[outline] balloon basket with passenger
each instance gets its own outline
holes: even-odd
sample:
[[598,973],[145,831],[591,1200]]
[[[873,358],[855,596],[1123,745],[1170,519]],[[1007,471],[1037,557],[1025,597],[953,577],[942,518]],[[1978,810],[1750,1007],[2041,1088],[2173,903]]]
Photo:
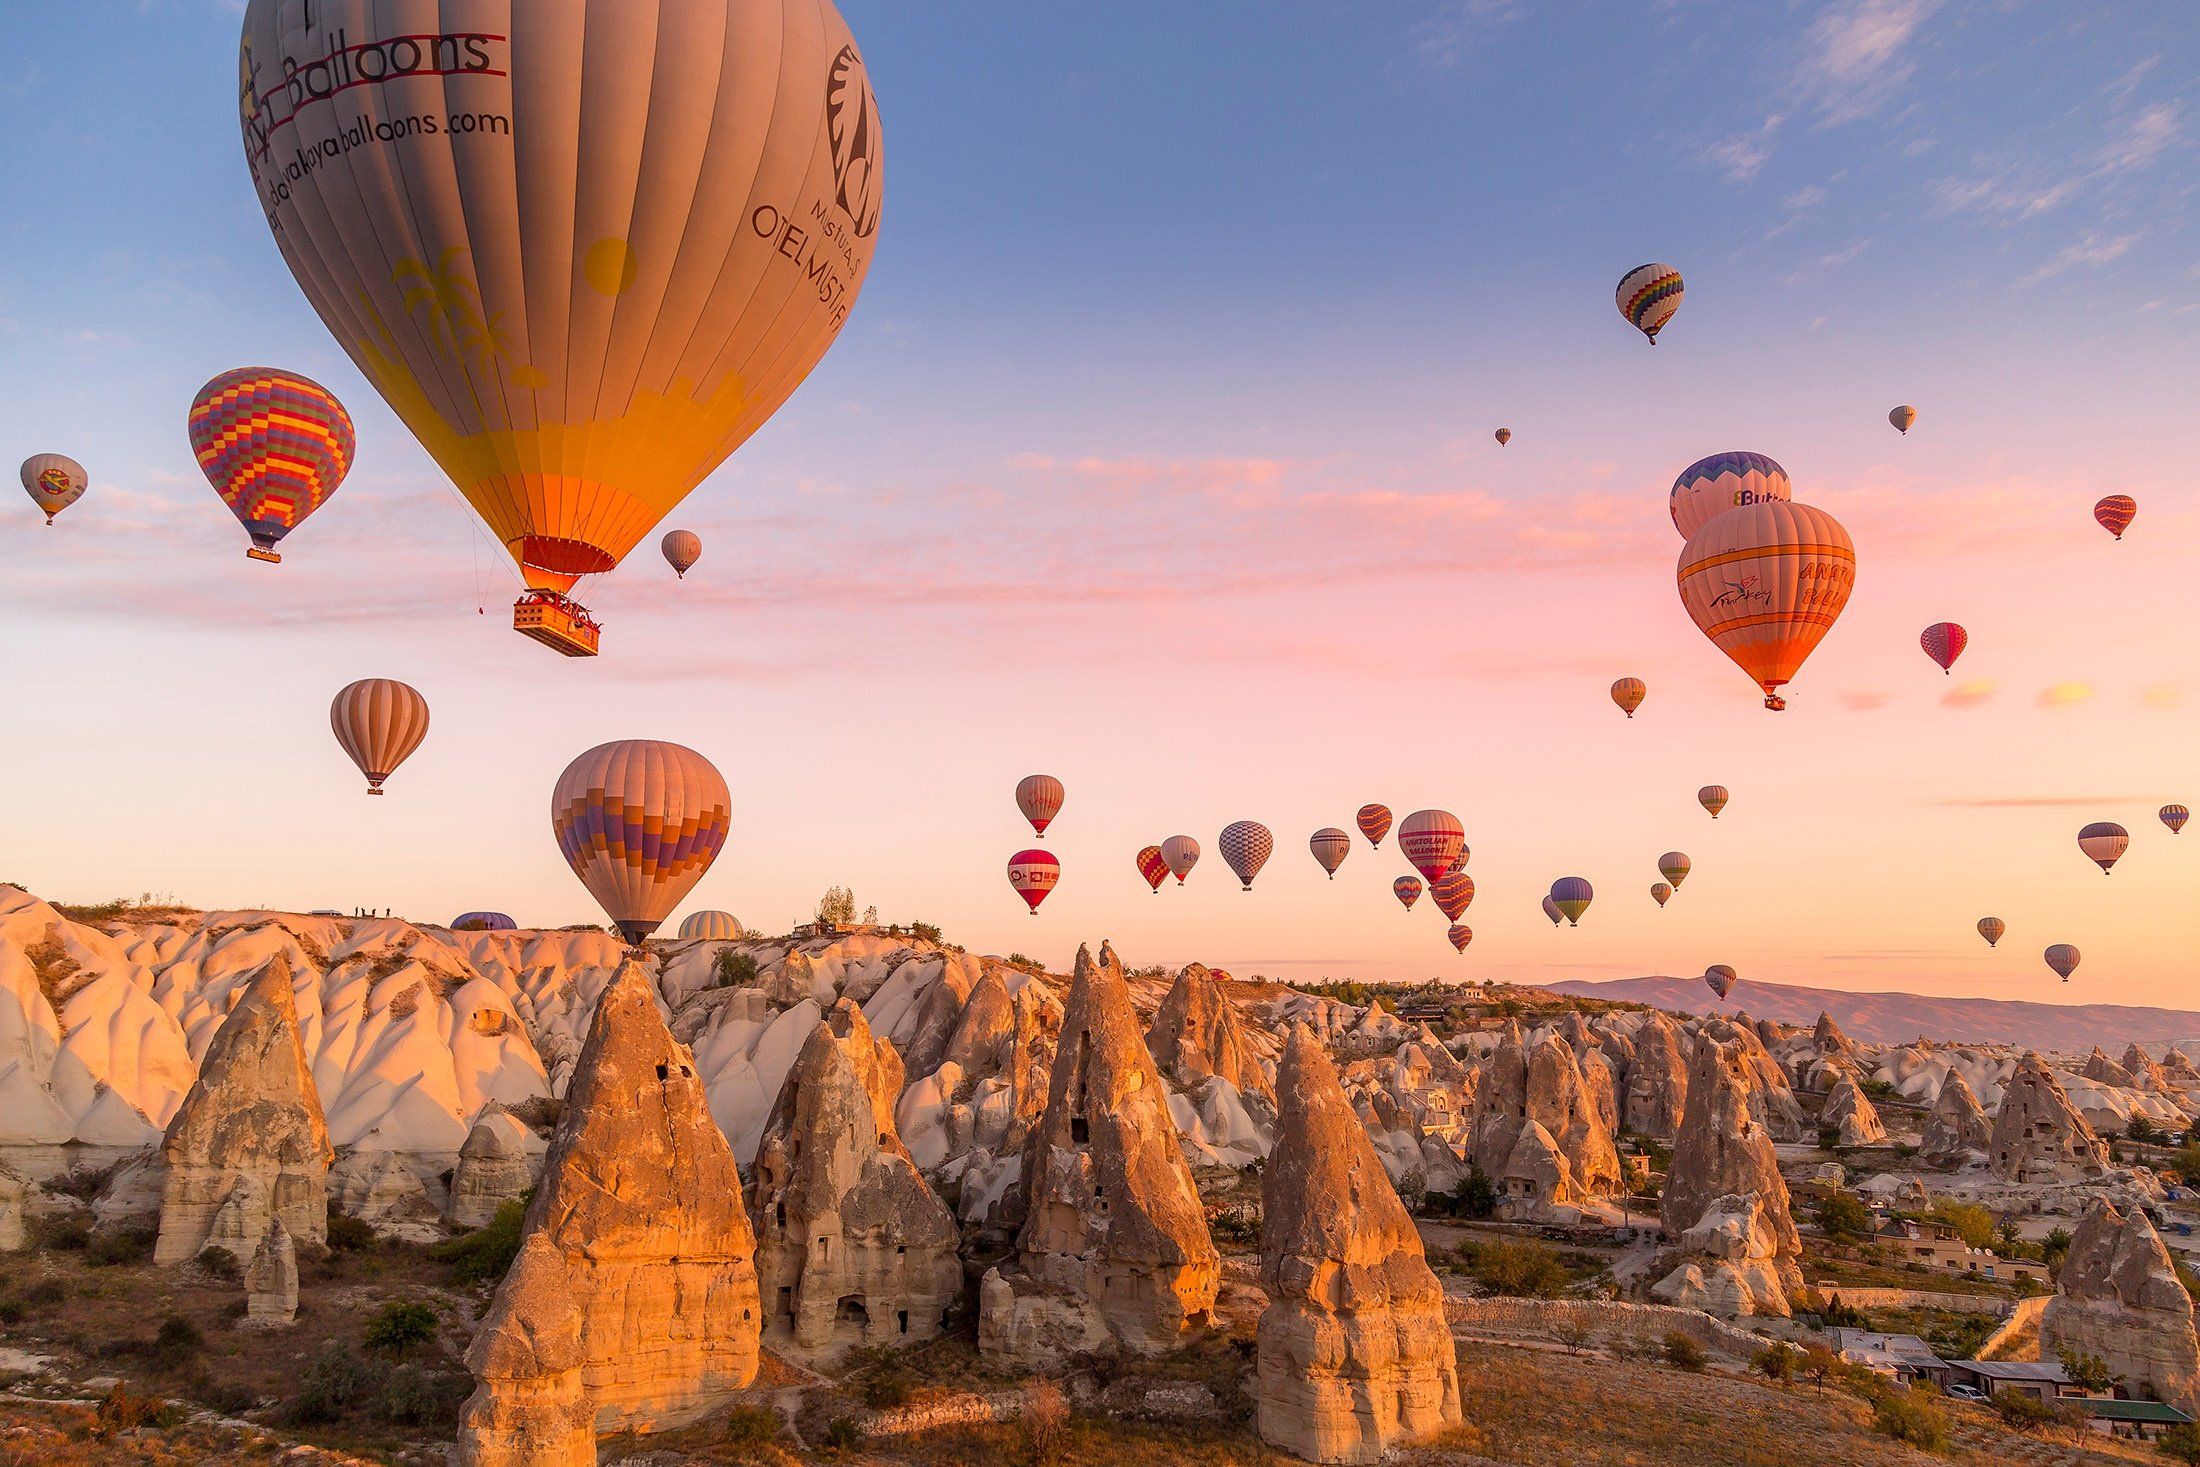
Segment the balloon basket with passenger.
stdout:
[[585,657],[598,655],[601,628],[589,611],[578,602],[558,592],[545,589],[530,589],[514,605],[513,625],[515,630],[569,657]]

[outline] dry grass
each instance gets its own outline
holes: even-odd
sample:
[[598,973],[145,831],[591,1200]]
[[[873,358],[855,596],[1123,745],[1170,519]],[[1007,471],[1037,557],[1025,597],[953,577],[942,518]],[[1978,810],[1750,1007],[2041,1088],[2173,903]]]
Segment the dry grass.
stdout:
[[73,1404],[0,1397],[0,1467],[183,1467],[187,1464],[283,1462],[301,1467],[334,1467],[361,1462],[357,1457],[311,1449],[292,1455],[292,1444],[252,1431],[205,1421],[193,1421],[166,1428],[112,1434],[101,1427],[96,1408]]

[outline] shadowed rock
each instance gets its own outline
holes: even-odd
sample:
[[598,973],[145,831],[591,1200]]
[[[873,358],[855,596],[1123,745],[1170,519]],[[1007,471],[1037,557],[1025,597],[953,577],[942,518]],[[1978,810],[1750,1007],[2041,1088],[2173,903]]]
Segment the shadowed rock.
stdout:
[[2021,1183],[2061,1183],[2097,1179],[2107,1174],[2110,1164],[2107,1148],[2071,1101],[2061,1081],[2036,1053],[2026,1052],[2006,1085],[1992,1134],[1990,1155],[1995,1172],[2005,1179]]
[[1677,1248],[1676,1266],[1652,1288],[1654,1297],[1728,1316],[1790,1313],[1788,1295],[1801,1288],[1800,1241],[1771,1137],[1752,1107],[1753,1070],[1737,1047],[1699,1036],[1688,1081],[1688,1107],[1679,1130],[1661,1200],[1662,1223],[1668,1242]]
[[546,1236],[529,1235],[482,1321],[465,1358],[478,1383],[463,1409],[453,1467],[596,1467],[593,1413],[582,1386],[582,1321],[569,1285],[565,1261]]
[[2076,1231],[2059,1277],[2060,1293],[2049,1302],[2041,1324],[2042,1350],[2067,1359],[2081,1352],[2099,1357],[2112,1375],[2137,1393],[2152,1395],[2190,1414],[2200,1413],[2200,1337],[2196,1337],[2191,1300],[2157,1231],[2135,1206],[2127,1215],[2105,1200],[2097,1203]]

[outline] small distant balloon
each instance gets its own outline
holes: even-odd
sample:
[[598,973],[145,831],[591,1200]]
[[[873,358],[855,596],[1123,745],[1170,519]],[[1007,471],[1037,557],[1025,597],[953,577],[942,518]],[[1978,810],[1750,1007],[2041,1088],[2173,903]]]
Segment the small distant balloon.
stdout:
[[1791,481],[1782,466],[1768,455],[1748,450],[1729,450],[1694,461],[1677,476],[1669,492],[1669,515],[1684,541],[1712,519],[1738,507],[1792,499]]
[[1015,795],[1017,806],[1037,835],[1043,838],[1046,829],[1060,811],[1065,799],[1065,791],[1061,782],[1052,776],[1036,774],[1024,777],[1017,785]]
[[2079,832],[2078,841],[2081,851],[2107,874],[2129,846],[2129,832],[2119,824],[2112,822],[2093,822]]
[[1920,636],[1920,645],[1927,655],[1948,674],[1953,664],[1967,647],[1968,633],[1961,625],[1950,622],[1940,622],[1927,627]]
[[1979,919],[1976,925],[1978,932],[1987,942],[1990,948],[1997,946],[2000,939],[2006,932],[2006,924],[2001,918],[1989,916]]
[[1473,939],[1471,928],[1464,924],[1455,923],[1449,927],[1447,937],[1456,951],[1464,952]]
[[1564,919],[1563,914],[1554,899],[1549,894],[1542,899],[1542,910],[1549,919],[1554,927],[1560,925]]
[[1732,967],[1721,964],[1708,967],[1703,976],[1704,981],[1721,1001],[1725,1000],[1738,980],[1738,975]]
[[1391,828],[1392,814],[1388,807],[1378,803],[1371,803],[1361,806],[1357,813],[1356,823],[1359,830],[1370,842],[1372,848],[1379,848],[1383,838]]
[[1161,846],[1161,851],[1170,871],[1176,878],[1180,886],[1184,883],[1185,878],[1197,863],[1201,854],[1201,847],[1197,840],[1186,835],[1177,835],[1166,839]]
[[2163,824],[2169,828],[2173,834],[2179,834],[2191,815],[2189,810],[2181,804],[2169,804],[2162,807],[2159,812],[2159,817]]
[[1405,910],[1410,911],[1422,894],[1424,887],[1420,877],[1402,876],[1393,881],[1393,893]]
[[1555,882],[1549,895],[1560,912],[1564,914],[1570,925],[1578,926],[1579,919],[1587,910],[1593,899],[1593,888],[1587,880],[1579,877],[1564,877]]
[[381,795],[383,782],[422,744],[429,727],[428,702],[413,687],[393,679],[371,678],[351,683],[337,692],[330,707],[331,726],[337,741],[367,778],[369,795]]
[[1658,870],[1676,889],[1683,885],[1692,868],[1689,856],[1677,851],[1668,851],[1658,858]]
[[1890,423],[1906,436],[1909,429],[1917,421],[1918,414],[1916,409],[1909,405],[1900,405],[1890,410],[1888,417]]
[[1501,447],[1508,444],[1512,436],[1511,429],[1501,427],[1495,431],[1494,438]]
[[2094,508],[2094,515],[2097,521],[2119,541],[2136,516],[2138,509],[2136,500],[2127,495],[2117,494],[2104,497],[2097,502]]
[[1699,790],[1697,797],[1700,803],[1716,821],[1723,808],[1729,803],[1730,793],[1724,786],[1708,785]]
[[88,473],[79,462],[64,455],[44,453],[28,457],[21,466],[20,475],[24,489],[39,509],[45,513],[47,526],[52,525],[57,514],[81,498],[88,486]]
[[1661,881],[1650,884],[1650,893],[1659,907],[1664,907],[1673,894],[1674,888],[1666,882]]
[[1273,853],[1273,836],[1268,828],[1255,821],[1239,821],[1227,826],[1221,833],[1219,844],[1224,860],[1241,881],[1243,890],[1250,891],[1254,879]]
[[2072,944],[2056,944],[2047,948],[2043,955],[2046,964],[2066,982],[2081,963],[2080,951]]
[[1448,919],[1456,922],[1472,903],[1475,893],[1475,884],[1471,876],[1462,869],[1455,869],[1432,882],[1429,887],[1429,896]]
[[1329,826],[1315,832],[1309,839],[1310,852],[1328,874],[1330,881],[1351,851],[1351,837],[1346,831]]
[[448,925],[452,932],[516,931],[516,923],[510,916],[498,911],[480,910],[467,912],[454,917]]
[[1658,335],[1680,306],[1684,292],[1683,278],[1673,267],[1660,263],[1649,263],[1637,267],[1623,276],[1614,293],[1619,313],[1654,344]]
[[676,529],[666,533],[661,539],[660,546],[663,556],[676,572],[677,578],[684,579],[685,574],[700,558],[702,551],[701,538],[691,531]]
[[1412,866],[1432,883],[1467,858],[1464,828],[1458,819],[1448,811],[1430,809],[1413,812],[1399,826],[1398,847]]
[[1053,853],[1038,849],[1026,849],[1015,854],[1008,863],[1007,874],[1011,886],[1026,902],[1032,915],[1036,916],[1040,905],[1057,885],[1060,878],[1060,866]]
[[1630,719],[1646,698],[1647,690],[1646,684],[1639,678],[1625,677],[1615,681],[1610,688],[1611,699]]
[[1169,868],[1159,845],[1150,845],[1137,852],[1136,863],[1138,872],[1156,894],[1169,873]]

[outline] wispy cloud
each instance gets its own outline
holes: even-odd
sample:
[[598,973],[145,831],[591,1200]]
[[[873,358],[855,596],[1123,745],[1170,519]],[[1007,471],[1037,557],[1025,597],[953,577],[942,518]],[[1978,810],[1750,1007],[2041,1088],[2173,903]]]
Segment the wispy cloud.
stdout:
[[1757,129],[1736,133],[1698,149],[1698,162],[1717,168],[1729,182],[1745,183],[1755,178],[1772,156],[1772,140],[1785,119],[1782,113],[1768,115]]
[[2036,700],[2039,707],[2052,710],[2071,707],[2090,701],[2095,693],[2090,685],[2075,681],[2062,681],[2043,689]]
[[2019,285],[2033,286],[2076,267],[2097,267],[2111,263],[2127,254],[2143,235],[2138,231],[2111,237],[2089,230],[2082,239],[2064,248],[2048,261],[2021,279]]
[[1441,70],[1453,70],[1462,64],[1490,32],[1518,20],[1522,14],[1518,0],[1446,0],[1434,12],[1413,26],[1409,36],[1420,61]]
[[1824,120],[1829,124],[1853,120],[1878,110],[1904,85],[1916,69],[1911,51],[1918,30],[1936,7],[1934,0],[1853,0],[1828,9],[1810,28],[1802,82],[1803,90],[1814,97]]
[[1989,679],[1973,679],[1957,685],[1944,694],[1940,701],[1944,707],[1959,709],[1968,709],[1978,707],[1991,700],[1997,691],[1997,684]]

